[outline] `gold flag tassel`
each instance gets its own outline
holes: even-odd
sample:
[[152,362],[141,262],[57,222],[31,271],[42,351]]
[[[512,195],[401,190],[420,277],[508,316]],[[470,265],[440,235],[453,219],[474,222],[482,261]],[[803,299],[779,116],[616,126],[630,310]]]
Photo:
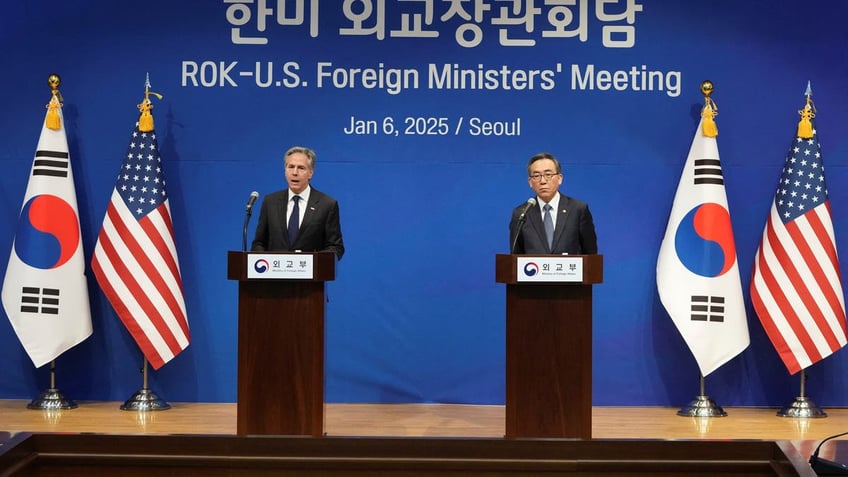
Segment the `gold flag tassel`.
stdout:
[[47,110],[48,110],[45,122],[45,126],[49,129],[54,130],[59,130],[61,127],[61,120],[58,110],[62,107],[61,100],[61,95],[58,89],[62,79],[56,74],[51,74],[48,78],[48,84],[51,88],[52,92],[52,96],[50,101],[46,106]]
[[811,119],[815,117],[816,113],[816,109],[809,93],[806,98],[806,103],[804,108],[798,112],[801,118],[798,124],[797,137],[804,139],[809,139],[813,137],[813,128]]
[[710,97],[714,89],[714,87],[711,81],[704,81],[701,85],[701,91],[703,94],[706,101],[701,113],[702,121],[702,134],[706,137],[715,137],[718,135],[717,126],[714,117],[718,114],[717,105]]
[[144,100],[137,106],[141,113],[138,121],[139,125],[139,131],[144,132],[150,132],[154,130],[154,122],[151,110],[153,109],[153,105],[148,96],[152,94],[160,100],[164,97],[160,94],[150,91],[146,89]]

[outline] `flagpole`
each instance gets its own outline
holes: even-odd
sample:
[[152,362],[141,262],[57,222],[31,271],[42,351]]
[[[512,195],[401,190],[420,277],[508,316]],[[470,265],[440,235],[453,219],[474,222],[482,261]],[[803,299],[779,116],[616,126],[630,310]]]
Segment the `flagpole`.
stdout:
[[806,370],[802,369],[800,373],[800,394],[788,405],[777,412],[777,416],[782,417],[811,418],[823,418],[828,416],[821,408],[818,408],[812,400],[805,396]]
[[[150,95],[162,100],[163,95],[150,91],[149,74],[145,81],[144,98],[137,106],[139,113],[121,168],[149,171],[142,175],[118,175],[91,261],[91,267],[94,275],[116,313],[141,349],[144,358],[142,367],[143,387],[119,407],[123,410],[152,411],[169,409],[170,405],[158,397],[148,388],[148,362],[152,361],[157,370],[189,345],[190,339],[180,272],[171,222],[170,210],[152,112],[153,106]],[[124,197],[123,190],[139,190],[145,197]],[[148,270],[149,263],[161,263],[164,269]],[[145,181],[157,184],[152,189],[144,186]],[[162,247],[147,247],[148,243],[161,243]],[[114,233],[115,230],[130,230],[129,234]],[[145,224],[163,224],[163,227],[146,227]],[[169,279],[159,280],[160,275],[168,275]],[[155,321],[157,316],[162,316],[162,321]],[[132,273],[141,269],[146,273]]]
[[50,385],[48,389],[41,393],[39,397],[31,401],[27,406],[28,409],[39,410],[74,409],[79,406],[72,400],[66,399],[60,391],[56,388],[55,369],[55,359],[50,362]]
[[[804,93],[805,105],[797,112],[800,117],[792,145],[789,149],[764,231],[755,256],[751,282],[751,302],[772,343],[783,343],[775,348],[791,375],[800,371],[800,393],[792,403],[777,412],[779,417],[822,418],[828,416],[805,395],[806,369],[843,347],[848,339],[844,301],[827,185],[825,180],[820,143],[813,120],[817,114],[813,98],[809,80]],[[804,344],[805,340],[818,344],[810,352]],[[816,158],[811,161],[804,160],[809,156]]]
[[[36,368],[41,368],[50,362],[50,387],[26,406],[30,409],[52,410],[77,408],[76,403],[65,398],[56,387],[55,370],[55,359],[90,336],[92,331],[87,285],[84,273],[84,258],[71,161],[62,113],[63,99],[59,89],[61,77],[54,73],[47,76],[47,84],[51,90],[51,99],[45,107],[46,111],[20,213],[20,221],[2,285],[2,305],[20,341]],[[20,233],[33,227],[53,239],[63,254],[54,256]],[[68,225],[60,227],[67,232],[72,230],[72,224],[76,226],[77,234],[59,233],[41,228],[32,222],[34,204],[39,204],[37,216]],[[51,260],[52,266],[45,268],[31,262],[36,256]],[[44,202],[48,195],[53,199]]]
[[[705,393],[705,376],[743,351],[749,344],[746,313],[736,259],[736,251],[731,232],[720,247],[720,253],[714,253],[715,237],[724,236],[724,231],[732,231],[730,216],[717,142],[718,130],[715,119],[718,113],[717,103],[711,98],[715,88],[713,82],[705,79],[700,86],[704,103],[675,195],[665,235],[661,245],[657,265],[657,289],[662,303],[695,359],[699,368],[700,394],[676,413],[681,416],[704,417],[722,417],[728,414]],[[693,221],[696,216],[703,216],[704,230]],[[725,264],[723,270],[713,270],[713,261]]]
[[687,417],[722,417],[727,416],[727,413],[710,398],[705,392],[705,379],[703,375],[699,373],[700,385],[700,394],[686,406],[680,409],[676,415]]
[[120,410],[148,411],[167,410],[171,407],[167,402],[161,399],[153,392],[148,387],[148,361],[146,357],[143,360],[142,372],[143,376],[143,381],[142,388],[120,406]]

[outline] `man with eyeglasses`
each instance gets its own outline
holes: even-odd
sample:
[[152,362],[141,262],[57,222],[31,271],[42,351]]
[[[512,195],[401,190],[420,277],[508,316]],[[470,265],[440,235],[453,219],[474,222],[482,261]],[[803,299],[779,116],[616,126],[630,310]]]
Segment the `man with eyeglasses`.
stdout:
[[559,161],[549,153],[538,153],[530,159],[527,168],[529,185],[536,192],[535,203],[531,205],[532,199],[514,209],[510,223],[510,236],[511,252],[517,254],[597,254],[597,239],[592,216],[587,203],[560,193],[559,188],[562,182],[562,170]]

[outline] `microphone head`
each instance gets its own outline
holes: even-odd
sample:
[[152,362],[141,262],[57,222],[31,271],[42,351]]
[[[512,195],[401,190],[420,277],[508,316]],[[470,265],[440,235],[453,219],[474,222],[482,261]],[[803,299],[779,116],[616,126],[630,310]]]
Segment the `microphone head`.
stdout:
[[532,207],[536,205],[536,199],[531,197],[531,198],[527,200],[527,201],[521,210],[521,211],[519,215],[518,220],[523,222],[525,219],[526,214],[529,210]]
[[259,196],[259,194],[257,191],[253,191],[250,195],[248,201],[246,205],[246,212],[249,213],[254,205],[254,204]]

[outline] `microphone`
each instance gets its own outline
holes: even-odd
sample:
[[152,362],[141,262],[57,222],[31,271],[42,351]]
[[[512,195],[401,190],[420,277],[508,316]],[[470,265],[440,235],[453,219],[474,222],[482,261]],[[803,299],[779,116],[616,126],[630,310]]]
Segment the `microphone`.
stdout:
[[535,206],[537,202],[536,199],[531,197],[527,201],[519,216],[518,220],[523,222],[525,220],[525,216],[528,211],[531,207]]
[[251,214],[252,208],[255,202],[259,196],[259,194],[257,191],[253,191],[250,195],[248,201],[246,205],[246,212],[249,216]]
[[253,191],[250,195],[245,209],[246,213],[243,228],[243,235],[242,239],[243,245],[243,251],[247,251],[247,243],[248,225],[252,212],[252,208],[259,195],[258,191]]
[[535,198],[531,197],[527,201],[522,209],[520,214],[517,220],[517,226],[515,232],[515,236],[511,244],[510,251],[511,254],[514,253],[515,248],[526,218],[526,214],[529,210],[531,208],[536,205],[537,202]]
[[821,448],[824,443],[832,439],[846,435],[848,435],[848,432],[844,432],[823,439],[816,448],[809,460],[810,467],[819,475],[848,475],[848,465],[843,464],[818,457]]

